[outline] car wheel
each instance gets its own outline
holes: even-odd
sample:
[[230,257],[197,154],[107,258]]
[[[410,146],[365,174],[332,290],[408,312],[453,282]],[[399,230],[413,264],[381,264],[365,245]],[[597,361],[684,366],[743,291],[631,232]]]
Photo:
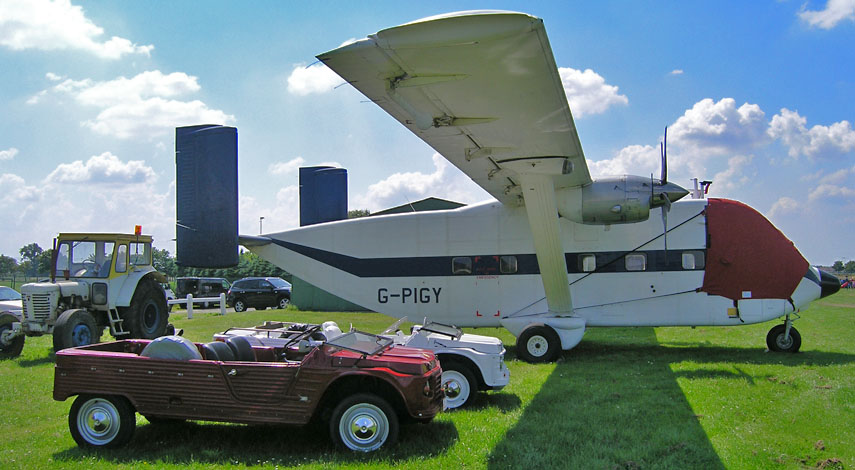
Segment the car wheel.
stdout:
[[83,346],[100,342],[101,328],[98,327],[94,317],[87,310],[81,309],[75,309],[71,310],[67,310],[59,316],[53,330],[53,345],[55,351],[73,347]]
[[286,297],[281,297],[278,301],[278,308],[281,309],[287,309],[287,308],[290,303],[290,299]]
[[130,306],[124,309],[122,315],[124,323],[132,338],[153,339],[164,335],[168,322],[168,311],[165,297],[159,285],[152,279],[147,277],[140,280],[133,295]]
[[135,429],[135,413],[129,402],[123,397],[80,395],[74,402],[69,413],[69,427],[73,438],[80,447],[116,447],[127,443],[131,438]]
[[478,386],[476,379],[469,367],[458,362],[454,361],[441,361],[442,371],[441,381],[445,392],[444,404],[446,409],[455,409],[467,405],[474,399]]
[[0,316],[0,358],[12,358],[20,355],[24,345],[25,339],[25,334],[20,334],[7,340],[4,340],[4,336],[8,336],[8,332],[12,331],[12,323],[19,321],[19,320],[15,315],[7,313],[2,313]]
[[766,339],[768,347],[770,351],[796,353],[800,349],[801,339],[799,332],[794,327],[790,326],[789,338],[785,337],[786,324],[779,324],[770,329]]
[[534,324],[525,328],[518,338],[516,344],[517,355],[526,362],[535,363],[549,362],[554,360],[560,352],[560,339],[558,335],[551,327],[541,324]]
[[234,303],[234,308],[235,312],[244,312],[246,309],[246,305],[244,300],[242,299],[236,299]]
[[332,439],[339,447],[358,452],[371,452],[396,441],[398,430],[398,418],[388,403],[378,396],[367,393],[361,393],[346,398],[334,409],[330,423],[330,431]]

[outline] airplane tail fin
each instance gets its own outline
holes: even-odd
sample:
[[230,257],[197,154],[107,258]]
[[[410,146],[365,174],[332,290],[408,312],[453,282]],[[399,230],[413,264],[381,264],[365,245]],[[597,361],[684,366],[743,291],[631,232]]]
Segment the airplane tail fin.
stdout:
[[198,125],[176,128],[176,265],[205,268],[223,268],[238,265],[238,254],[237,128],[218,125]]

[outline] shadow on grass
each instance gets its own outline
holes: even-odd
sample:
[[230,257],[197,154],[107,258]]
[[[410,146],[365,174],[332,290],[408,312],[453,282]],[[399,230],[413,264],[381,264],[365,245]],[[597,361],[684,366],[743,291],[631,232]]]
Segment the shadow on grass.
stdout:
[[[653,328],[637,328],[627,333],[626,341],[594,341],[581,343],[577,348],[564,353],[539,391],[525,409],[522,415],[488,457],[488,467],[493,469],[516,468],[587,468],[610,469],[661,468],[693,468],[720,469],[724,467],[685,397],[669,364],[675,357],[695,355],[689,350],[658,346]],[[696,351],[697,355],[717,356],[715,351]]]
[[518,409],[521,405],[521,400],[517,395],[503,392],[493,392],[489,393],[479,393],[472,404],[464,408],[471,411],[478,411],[490,408],[494,408],[502,413],[506,413]]
[[179,422],[152,424],[140,419],[133,439],[127,446],[117,449],[88,450],[75,447],[53,454],[54,459],[81,465],[93,455],[117,463],[156,462],[185,465],[195,463],[237,464],[247,466],[260,465],[295,466],[303,464],[330,464],[351,462],[374,461],[387,462],[390,467],[398,461],[439,454],[447,450],[459,437],[454,425],[446,422],[433,422],[428,425],[416,424],[401,424],[397,444],[370,454],[359,454],[336,449],[332,443],[326,426],[312,425],[304,427],[282,426],[253,426],[215,423]]
[[23,359],[18,362],[18,366],[21,367],[27,368],[55,362],[55,355],[52,351],[46,356],[33,359]]

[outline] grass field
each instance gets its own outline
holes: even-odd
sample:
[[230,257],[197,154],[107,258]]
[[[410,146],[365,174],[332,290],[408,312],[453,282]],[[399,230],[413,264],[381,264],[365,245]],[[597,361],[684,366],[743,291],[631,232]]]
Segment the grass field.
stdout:
[[[795,355],[765,352],[765,334],[774,323],[736,327],[591,329],[577,348],[565,353],[557,363],[534,365],[515,360],[512,337],[501,329],[478,329],[475,333],[499,336],[508,348],[511,383],[504,390],[481,395],[473,408],[442,414],[430,424],[403,426],[398,445],[369,456],[335,452],[324,430],[284,427],[260,427],[207,423],[155,426],[138,416],[136,436],[126,448],[110,451],[82,451],[72,441],[66,423],[71,401],[52,401],[53,357],[50,337],[28,338],[22,357],[0,362],[0,468],[185,468],[242,467],[277,468],[516,468],[643,469],[854,468],[855,462],[855,342],[850,334],[855,323],[855,291],[847,290],[815,303],[796,324],[803,338],[802,351]],[[172,320],[191,340],[208,341],[213,333],[229,326],[249,326],[267,319],[318,322],[332,318],[345,328],[350,323],[366,331],[382,331],[392,320],[379,314],[315,313],[289,310],[226,315],[196,314],[191,321],[179,312]]]

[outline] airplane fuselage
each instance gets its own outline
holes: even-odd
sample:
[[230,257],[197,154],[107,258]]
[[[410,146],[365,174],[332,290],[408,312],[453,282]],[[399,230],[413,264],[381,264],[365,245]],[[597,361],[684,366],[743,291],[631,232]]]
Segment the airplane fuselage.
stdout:
[[[508,319],[531,317],[548,311],[525,209],[490,201],[458,209],[371,217],[315,225],[269,235],[273,243],[250,248],[255,253],[308,282],[366,308],[395,317],[424,318],[469,327],[493,327],[506,325]],[[734,223],[723,219],[711,222],[706,215],[710,200],[687,200],[674,203],[667,216],[667,236],[658,209],[645,221],[630,224],[586,225],[560,218],[560,231],[573,301],[573,316],[583,319],[587,326],[630,326],[733,325],[762,322],[793,312],[821,295],[820,272],[804,263],[805,271],[789,281],[793,288],[773,298],[752,291],[752,285],[729,286],[740,298],[730,298],[703,290],[706,272],[722,260],[709,260],[709,223]],[[742,246],[746,264],[767,263],[765,257],[780,258],[776,253],[757,254],[769,240],[756,239],[757,247]],[[733,224],[726,231],[752,230]],[[803,260],[792,246],[788,256]],[[767,276],[778,277],[779,273],[769,271]]]

